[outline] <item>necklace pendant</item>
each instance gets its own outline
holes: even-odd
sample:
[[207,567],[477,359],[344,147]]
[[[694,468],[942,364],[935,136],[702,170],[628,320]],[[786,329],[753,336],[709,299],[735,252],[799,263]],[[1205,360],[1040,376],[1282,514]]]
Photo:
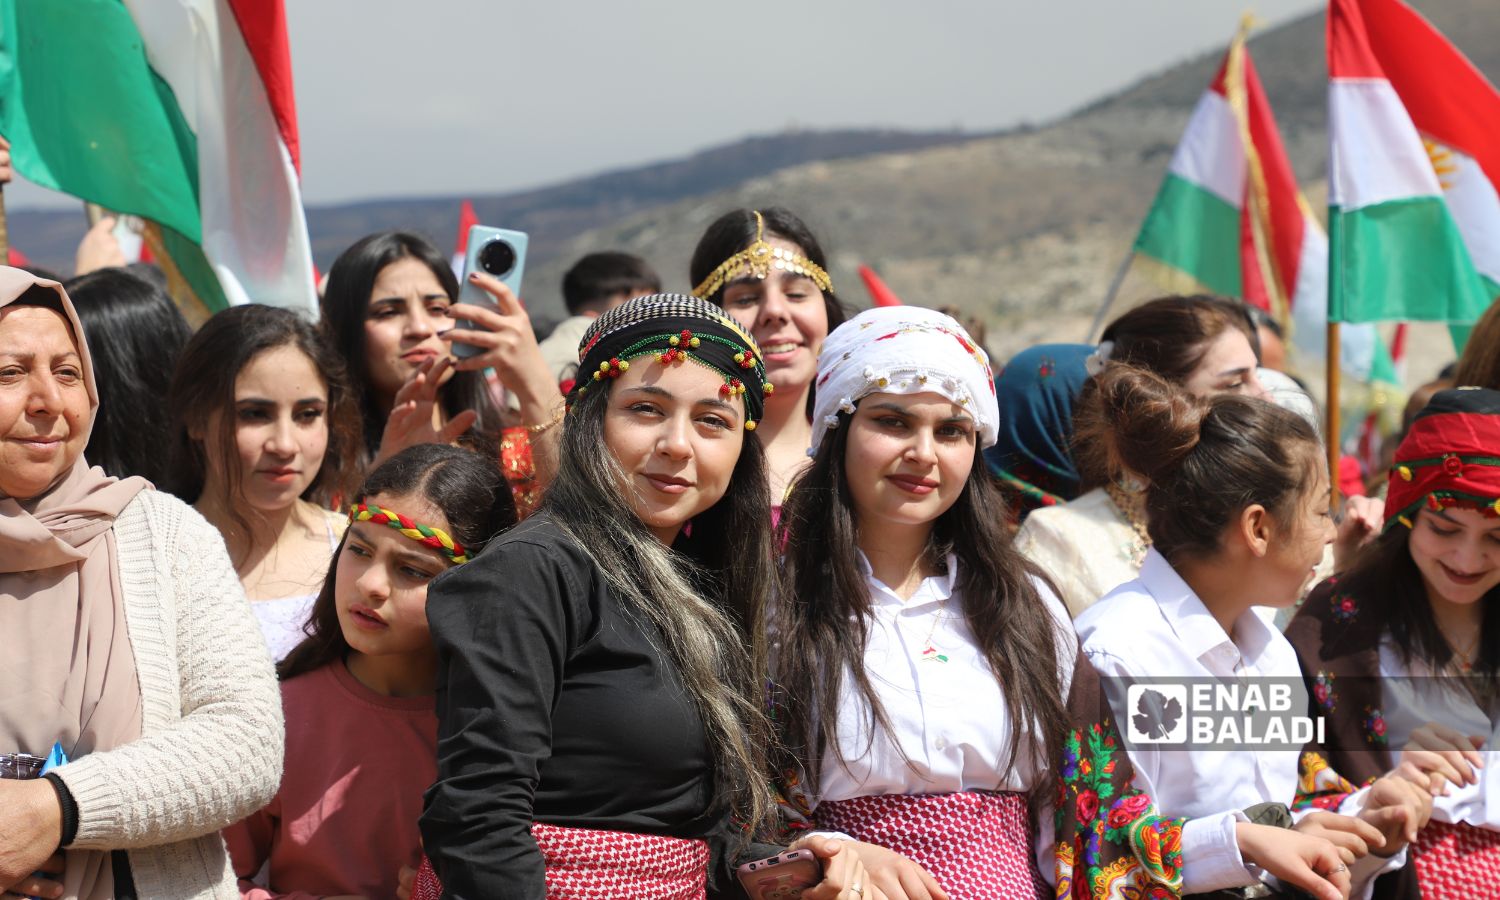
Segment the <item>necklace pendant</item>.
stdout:
[[940,653],[930,642],[919,654],[920,661],[931,661],[941,663],[945,663],[949,661],[948,657],[944,654]]

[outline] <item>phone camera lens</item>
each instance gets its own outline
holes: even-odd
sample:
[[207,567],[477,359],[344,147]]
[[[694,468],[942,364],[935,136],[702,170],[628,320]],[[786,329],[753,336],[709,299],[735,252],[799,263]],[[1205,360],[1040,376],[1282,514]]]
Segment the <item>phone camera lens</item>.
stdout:
[[514,247],[504,240],[493,240],[480,249],[478,259],[479,267],[486,272],[497,277],[503,277],[511,272],[516,263],[517,257]]

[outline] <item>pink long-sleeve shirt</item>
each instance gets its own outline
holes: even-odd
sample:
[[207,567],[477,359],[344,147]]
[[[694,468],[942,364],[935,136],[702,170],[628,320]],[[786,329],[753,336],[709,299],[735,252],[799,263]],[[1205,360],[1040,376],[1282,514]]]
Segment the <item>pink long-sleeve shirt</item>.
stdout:
[[[419,819],[425,790],[435,778],[437,726],[434,697],[399,698],[380,695],[358,682],[339,661],[284,682],[281,687],[286,723],[285,767],[280,789],[267,807],[223,831],[244,900],[308,900],[319,897],[354,895],[376,900],[395,897],[399,867],[419,863]],[[270,863],[263,878],[255,878]]]

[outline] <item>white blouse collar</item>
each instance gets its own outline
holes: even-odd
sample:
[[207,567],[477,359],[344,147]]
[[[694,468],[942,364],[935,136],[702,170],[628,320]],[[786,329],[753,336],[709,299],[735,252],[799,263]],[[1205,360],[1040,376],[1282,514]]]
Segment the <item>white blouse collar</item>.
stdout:
[[1147,553],[1138,578],[1157,602],[1167,623],[1189,655],[1203,663],[1211,654],[1221,656],[1231,654],[1254,664],[1270,646],[1277,635],[1263,617],[1254,609],[1246,611],[1235,624],[1238,642],[1231,638],[1191,588],[1161,554],[1152,547]]
[[955,555],[951,553],[945,557],[945,572],[924,579],[909,599],[903,600],[889,587],[874,576],[873,569],[864,553],[856,547],[856,557],[861,573],[864,577],[875,605],[893,605],[910,609],[933,603],[942,603],[952,596],[959,566]]

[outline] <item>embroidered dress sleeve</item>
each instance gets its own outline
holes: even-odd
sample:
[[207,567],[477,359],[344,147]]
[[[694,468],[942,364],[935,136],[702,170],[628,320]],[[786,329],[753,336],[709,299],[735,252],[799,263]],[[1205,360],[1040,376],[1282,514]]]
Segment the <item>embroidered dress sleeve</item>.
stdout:
[[1179,896],[1183,888],[1184,819],[1169,819],[1158,814],[1150,796],[1133,785],[1134,770],[1118,736],[1097,672],[1079,649],[1068,696],[1068,710],[1071,723],[1056,781],[1054,868],[1058,898],[1098,898],[1122,896],[1170,898]]
[[565,663],[581,629],[573,605],[581,595],[576,572],[539,544],[514,539],[501,543],[462,566],[449,570],[431,584],[427,609],[432,635],[439,657],[437,709],[439,720],[437,779],[426,795],[421,824],[424,847],[442,881],[445,897],[528,900],[545,895],[544,863],[530,831],[540,766],[552,746],[552,712],[563,681]]

